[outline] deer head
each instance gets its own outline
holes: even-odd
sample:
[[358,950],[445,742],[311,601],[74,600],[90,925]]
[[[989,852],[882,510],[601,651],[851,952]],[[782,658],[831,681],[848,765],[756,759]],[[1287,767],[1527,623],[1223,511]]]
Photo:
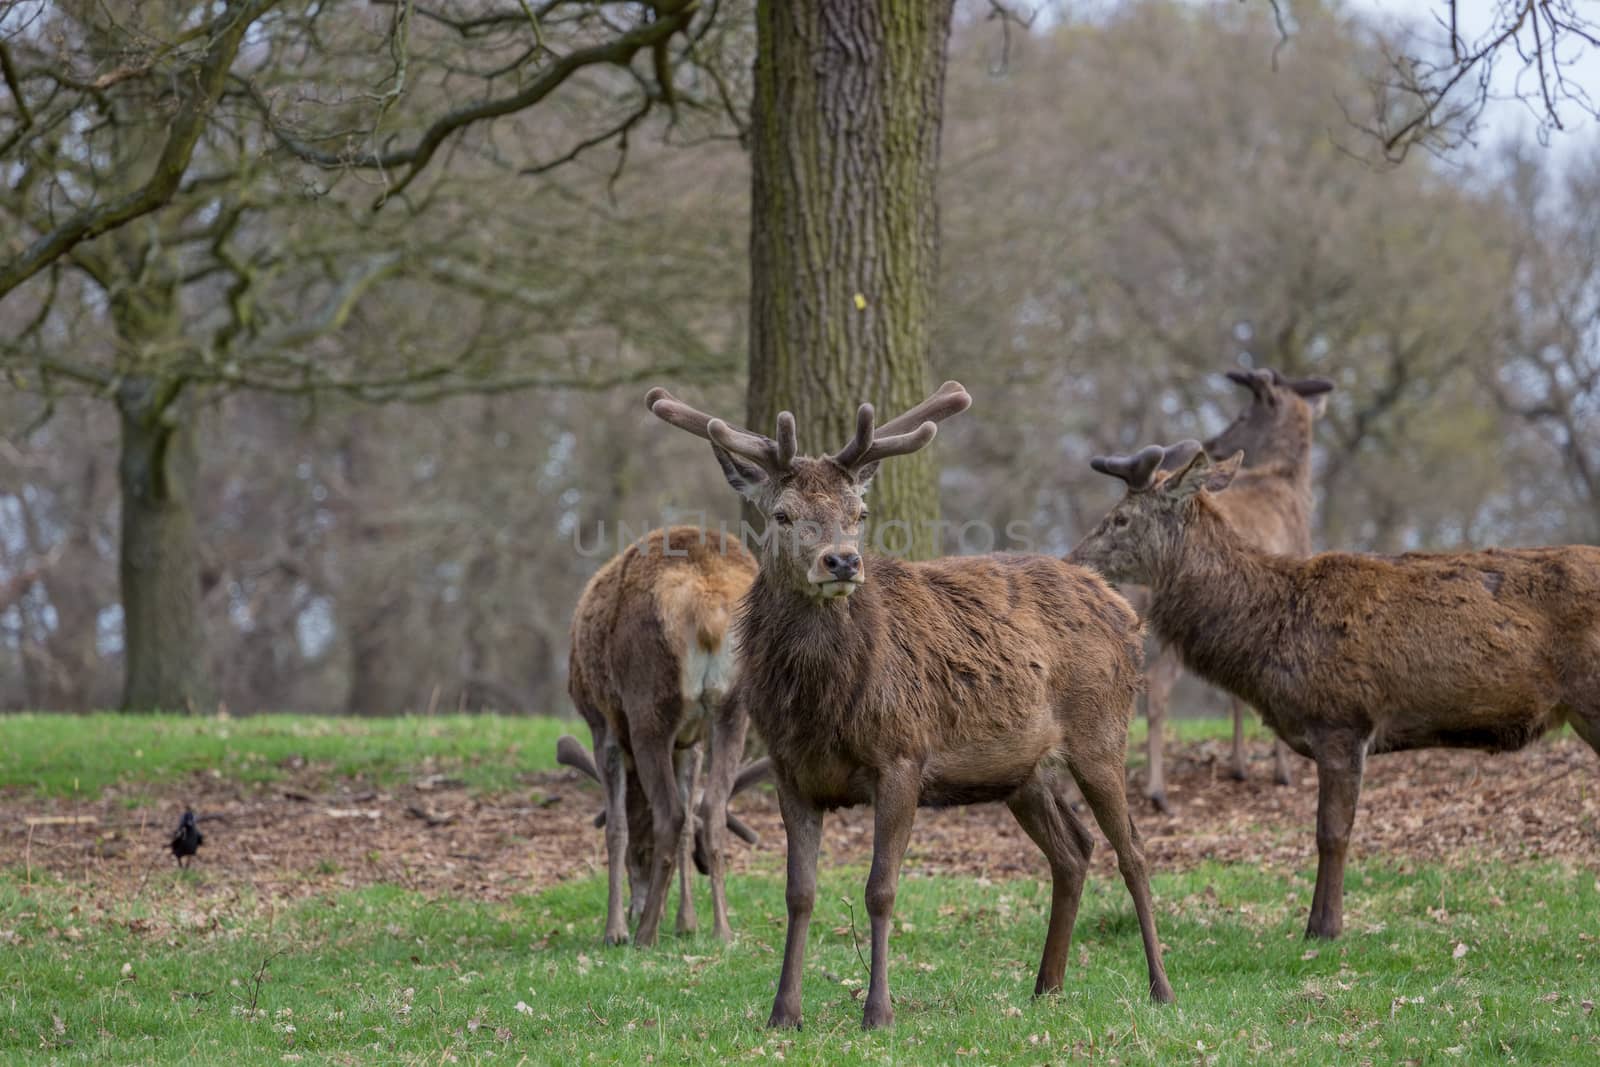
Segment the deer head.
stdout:
[[1182,540],[1184,529],[1193,513],[1197,494],[1222,492],[1232,481],[1244,457],[1240,451],[1215,464],[1197,441],[1188,440],[1169,446],[1150,445],[1132,456],[1093,457],[1091,468],[1126,482],[1126,495],[1073,550],[1068,561],[1098,570],[1110,580],[1150,584]]
[[1304,443],[1310,440],[1312,423],[1326,412],[1327,394],[1336,386],[1327,379],[1315,377],[1290,379],[1271,369],[1244,370],[1232,369],[1224,373],[1229,380],[1250,390],[1252,403],[1223,431],[1206,443],[1211,455],[1225,456],[1241,449],[1252,466],[1271,457],[1293,454],[1304,448]]
[[862,525],[868,512],[863,499],[880,461],[920,450],[935,438],[938,422],[970,407],[971,398],[960,384],[950,381],[917,406],[879,427],[871,404],[859,406],[854,437],[839,450],[823,457],[798,456],[795,417],[785,410],[778,415],[775,439],[738,428],[684,404],[662,388],[651,389],[646,401],[654,415],[709,442],[729,484],[769,520],[761,548],[762,572],[816,599],[846,598],[868,579],[861,551]]

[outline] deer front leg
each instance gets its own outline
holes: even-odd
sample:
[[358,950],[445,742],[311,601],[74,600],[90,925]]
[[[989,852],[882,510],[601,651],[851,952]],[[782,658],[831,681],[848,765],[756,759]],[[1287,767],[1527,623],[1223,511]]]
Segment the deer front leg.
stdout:
[[1306,934],[1307,938],[1337,938],[1342,931],[1343,877],[1349,839],[1358,802],[1367,742],[1365,738],[1340,736],[1316,739],[1313,745],[1318,777],[1319,795],[1317,823],[1318,869],[1311,911]]
[[910,764],[898,764],[880,771],[874,797],[874,838],[873,857],[866,888],[866,909],[870,918],[872,951],[869,987],[863,1017],[863,1029],[873,1029],[890,1025],[894,1018],[887,977],[888,957],[888,940],[901,865],[913,825],[921,787],[920,768]]
[[822,830],[822,811],[796,795],[780,775],[778,782],[778,796],[787,839],[787,869],[786,900],[788,921],[784,954],[775,1001],[768,1023],[769,1027],[801,1028],[803,1023],[802,1002],[802,972],[808,931],[816,894],[816,870]]
[[[676,917],[676,932],[681,935],[694,933],[698,925],[693,896],[693,861],[695,828],[693,819],[686,817],[683,822],[678,845],[679,906]],[[696,744],[685,749],[678,749],[674,755],[678,794],[682,808],[686,813],[694,811],[695,793],[702,755],[700,746]]]
[[1165,724],[1167,719],[1171,694],[1181,666],[1176,650],[1171,645],[1163,645],[1147,671],[1147,687],[1144,699],[1146,708],[1147,730],[1148,777],[1146,792],[1154,809],[1164,813],[1170,810],[1166,795],[1164,759]]

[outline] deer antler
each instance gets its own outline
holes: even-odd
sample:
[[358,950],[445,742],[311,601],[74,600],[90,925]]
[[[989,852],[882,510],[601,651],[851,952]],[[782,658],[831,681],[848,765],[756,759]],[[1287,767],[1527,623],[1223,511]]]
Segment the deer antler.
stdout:
[[1302,397],[1310,397],[1331,391],[1335,388],[1335,383],[1328,379],[1319,377],[1310,377],[1298,379],[1287,378],[1274,369],[1271,373],[1274,384],[1288,388]]
[[932,441],[937,432],[937,422],[967,409],[971,404],[971,397],[957,381],[947,381],[931,396],[908,411],[884,424],[881,428],[875,426],[875,413],[871,404],[863,403],[858,410],[856,429],[852,439],[829,458],[847,470],[856,470],[889,457],[918,451]]
[[1237,384],[1247,387],[1258,396],[1263,396],[1273,382],[1276,373],[1265,369],[1250,370],[1231,369],[1224,372],[1226,377]]
[[665,388],[655,387],[647,393],[646,402],[653,414],[670,424],[708,440],[726,451],[752,461],[776,475],[788,471],[797,450],[797,440],[794,416],[788,412],[780,412],[777,421],[777,440],[733,426],[723,420],[699,411],[674,397]]
[[924,401],[878,428],[878,434],[895,435],[917,428],[925,421],[941,422],[946,418],[964,411],[971,406],[972,398],[958,381],[948,380]]
[[1170,446],[1150,445],[1131,456],[1121,455],[1091,457],[1090,466],[1096,471],[1125,481],[1133,492],[1149,488],[1157,470],[1175,470],[1186,466],[1202,448],[1201,443],[1191,439]]

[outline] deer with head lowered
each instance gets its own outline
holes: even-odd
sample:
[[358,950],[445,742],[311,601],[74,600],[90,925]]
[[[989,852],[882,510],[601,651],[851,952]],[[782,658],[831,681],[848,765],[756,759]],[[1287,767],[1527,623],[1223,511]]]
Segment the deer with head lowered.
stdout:
[[[681,874],[677,931],[690,933],[697,924],[688,871],[690,854],[710,878],[716,936],[730,938],[724,883],[725,827],[743,827],[726,809],[738,779],[748,722],[744,708],[728,697],[736,657],[730,627],[735,604],[750,586],[756,560],[732,536],[698,527],[678,526],[649,532],[599,569],[586,586],[573,613],[568,692],[593,733],[595,760],[571,737],[558,742],[558,759],[597,779],[602,784],[609,883],[605,940],[609,945],[628,941],[628,917],[637,918],[636,944],[655,943],[673,870]],[[710,751],[699,812],[692,815],[703,746]],[[624,869],[632,888],[630,908],[623,904]],[[743,776],[747,785],[761,776],[754,771]]]
[[1116,580],[1148,584],[1153,594],[1148,620],[1159,638],[1177,647],[1187,668],[1257,708],[1266,724],[1295,751],[1316,762],[1318,871],[1306,936],[1333,938],[1343,930],[1343,871],[1367,756],[1430,746],[1514,750],[1565,722],[1600,752],[1600,549],[1587,546],[1408,554],[1387,557],[1331,552],[1302,559],[1270,554],[1249,542],[1229,523],[1219,503],[1239,469],[1239,453],[1215,463],[1196,441],[1150,447],[1132,456],[1096,457],[1093,467],[1126,483],[1126,495],[1068,557]]
[[[637,923],[642,916],[647,899],[654,852],[653,814],[636,770],[627,769],[624,791],[627,821],[624,839],[629,893],[628,922]],[[556,762],[574,769],[605,789],[608,785],[590,750],[576,738],[566,734],[557,739]],[[763,757],[745,765],[737,774],[730,791],[730,800],[766,778],[770,772],[770,761]],[[710,876],[711,866],[704,825],[704,810],[694,810],[693,866],[702,874]],[[690,932],[696,924],[694,908],[680,847],[679,863],[680,883],[679,932]],[[750,845],[759,845],[760,836],[730,809],[724,818],[727,831]],[[604,805],[592,820],[596,829],[604,829],[610,820]],[[697,742],[687,757],[692,764],[703,757],[702,745]],[[608,938],[611,944],[625,938],[626,925],[618,923],[622,936]]]
[[[1333,383],[1323,378],[1290,379],[1270,369],[1235,370],[1225,372],[1228,379],[1250,391],[1251,402],[1225,429],[1202,445],[1210,456],[1226,456],[1243,451],[1243,467],[1230,493],[1217,498],[1217,504],[1242,537],[1269,553],[1304,557],[1311,554],[1311,447],[1314,422],[1323,414]],[[1148,771],[1146,793],[1157,810],[1168,811],[1165,783],[1164,736],[1169,700],[1182,665],[1176,650],[1163,642],[1147,671]],[[1233,726],[1230,772],[1235,779],[1245,779],[1247,763],[1243,732],[1245,705],[1230,693],[1230,709]],[[1274,742],[1274,779],[1280,784],[1292,784],[1289,750],[1280,739]]]
[[739,659],[734,699],[746,706],[768,749],[787,837],[787,937],[770,1025],[797,1027],[802,1023],[801,978],[825,810],[868,803],[874,807],[873,857],[865,891],[873,954],[862,1025],[870,1029],[893,1021],[887,975],[889,930],[900,870],[917,807],[1003,801],[1050,861],[1053,899],[1035,993],[1059,990],[1093,841],[1063,797],[1054,762],[1068,767],[1114,849],[1139,918],[1153,999],[1173,999],[1160,954],[1143,850],[1128,813],[1124,774],[1128,726],[1140,680],[1143,630],[1128,603],[1091,572],[1045,556],[993,555],[914,563],[863,554],[864,495],[880,461],[920,449],[934,439],[938,422],[969,407],[970,396],[951,381],[923,403],[879,427],[870,404],[859,407],[854,437],[831,456],[799,456],[793,415],[779,414],[776,439],[734,428],[654,389],[647,400],[657,417],[709,441],[729,484],[767,518],[757,575],[738,617]]

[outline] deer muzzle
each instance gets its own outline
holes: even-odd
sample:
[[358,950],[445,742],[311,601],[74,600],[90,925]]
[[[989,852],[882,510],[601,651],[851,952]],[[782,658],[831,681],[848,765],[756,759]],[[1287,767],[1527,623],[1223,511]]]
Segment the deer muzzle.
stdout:
[[848,544],[833,544],[820,549],[814,557],[807,576],[819,596],[826,599],[849,596],[865,579],[863,561],[856,546]]

